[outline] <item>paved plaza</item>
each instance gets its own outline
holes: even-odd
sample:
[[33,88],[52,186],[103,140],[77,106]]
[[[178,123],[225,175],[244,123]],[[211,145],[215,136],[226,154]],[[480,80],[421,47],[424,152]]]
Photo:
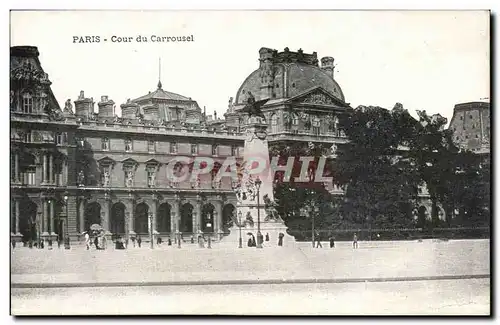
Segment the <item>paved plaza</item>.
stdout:
[[359,249],[352,249],[350,242],[337,242],[335,248],[330,250],[324,242],[323,248],[313,249],[310,243],[298,243],[296,247],[237,248],[226,245],[215,245],[210,249],[186,245],[181,248],[164,245],[151,250],[149,247],[133,248],[126,250],[109,249],[104,251],[86,250],[81,246],[73,246],[71,250],[58,249],[48,250],[17,248],[12,251],[11,279],[12,287],[114,285],[199,284],[295,281],[358,280],[362,279],[375,280],[428,277],[487,277],[490,273],[490,265],[489,240],[469,240],[441,241],[425,240],[427,241],[361,242]]
[[350,242],[338,242],[333,250],[324,243],[323,248],[313,249],[310,243],[299,243],[294,247],[237,248],[230,245],[215,245],[210,249],[187,245],[180,248],[165,245],[152,250],[148,247],[121,250],[109,249],[104,251],[88,250],[76,244],[71,250],[58,249],[46,250],[17,248],[12,251],[11,282],[11,312],[16,315],[74,315],[191,314],[299,315],[304,314],[359,315],[488,315],[490,311],[490,271],[489,240],[469,240],[443,241],[426,240],[393,242],[360,242],[359,249],[353,249]]

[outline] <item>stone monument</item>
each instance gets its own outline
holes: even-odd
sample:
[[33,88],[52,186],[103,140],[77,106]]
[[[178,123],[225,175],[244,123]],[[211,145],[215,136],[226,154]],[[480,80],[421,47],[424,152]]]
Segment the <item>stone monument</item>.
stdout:
[[248,235],[253,233],[259,248],[259,237],[262,241],[262,247],[278,247],[278,240],[281,233],[283,246],[291,246],[295,244],[295,238],[287,234],[287,228],[274,207],[273,180],[270,165],[267,137],[267,124],[261,116],[251,115],[248,120],[246,127],[246,137],[244,147],[244,158],[242,166],[238,173],[238,181],[234,182],[233,188],[237,197],[238,202],[233,220],[233,225],[230,229],[230,234],[222,239],[222,242],[229,242],[238,245],[240,226],[243,239],[243,247],[247,247]]

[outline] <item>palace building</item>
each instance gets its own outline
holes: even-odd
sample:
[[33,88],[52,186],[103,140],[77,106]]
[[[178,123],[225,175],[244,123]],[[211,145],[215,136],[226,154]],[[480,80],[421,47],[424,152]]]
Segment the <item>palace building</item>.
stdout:
[[[259,64],[240,85],[235,97],[231,97],[223,119],[205,113],[194,99],[164,90],[160,80],[153,91],[119,105],[122,114],[118,114],[115,101],[102,95],[97,103],[83,91],[60,107],[51,89],[51,83],[39,60],[38,48],[30,46],[17,46],[10,49],[11,175],[11,236],[17,240],[29,240],[39,235],[47,239],[65,238],[67,234],[73,240],[79,240],[81,234],[95,224],[101,225],[108,236],[143,236],[146,241],[150,233],[166,238],[180,231],[185,237],[201,232],[218,241],[226,234],[232,222],[237,201],[230,176],[217,181],[215,174],[227,157],[235,157],[238,164],[242,160],[248,114],[242,111],[251,96],[256,100],[268,99],[261,109],[268,124],[267,137],[269,145],[298,143],[320,145],[330,148],[330,156],[334,158],[337,145],[348,141],[339,125],[339,117],[352,110],[334,76],[334,60],[331,56],[318,59],[317,53],[308,54],[299,49],[296,53],[286,48],[282,52],[262,47],[259,52]],[[174,182],[166,175],[170,164],[177,156],[208,157],[216,161],[213,172],[181,182]],[[329,185],[329,191],[335,195],[343,195],[342,189]],[[481,137],[490,129],[481,121]],[[453,117],[451,126],[459,128],[458,117]],[[482,106],[475,111],[485,116]]]

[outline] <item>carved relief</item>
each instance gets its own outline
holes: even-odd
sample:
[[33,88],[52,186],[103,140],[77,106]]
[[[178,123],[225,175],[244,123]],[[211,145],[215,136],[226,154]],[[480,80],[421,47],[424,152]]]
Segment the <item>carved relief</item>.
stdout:
[[302,100],[303,103],[308,103],[317,104],[330,105],[334,104],[334,101],[330,97],[325,94],[321,92],[315,92],[304,97]]

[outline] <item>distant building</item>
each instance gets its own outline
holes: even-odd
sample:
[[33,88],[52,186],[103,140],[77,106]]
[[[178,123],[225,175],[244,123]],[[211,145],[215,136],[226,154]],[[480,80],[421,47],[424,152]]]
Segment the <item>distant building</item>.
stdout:
[[469,102],[455,105],[453,116],[451,120],[449,128],[453,131],[453,141],[461,148],[472,151],[479,154],[490,154],[490,103],[484,102]]

